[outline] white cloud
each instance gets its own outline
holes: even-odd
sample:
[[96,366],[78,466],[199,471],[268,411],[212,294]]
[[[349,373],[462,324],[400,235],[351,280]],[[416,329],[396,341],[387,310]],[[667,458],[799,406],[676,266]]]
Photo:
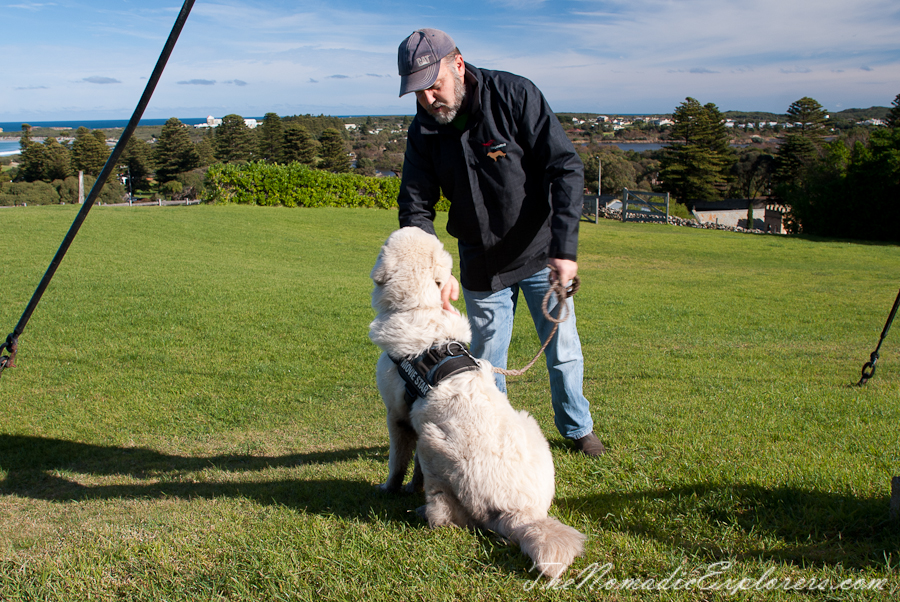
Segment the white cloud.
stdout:
[[83,78],[82,81],[95,84],[118,84],[122,82],[114,78],[108,77],[96,76],[92,76]]

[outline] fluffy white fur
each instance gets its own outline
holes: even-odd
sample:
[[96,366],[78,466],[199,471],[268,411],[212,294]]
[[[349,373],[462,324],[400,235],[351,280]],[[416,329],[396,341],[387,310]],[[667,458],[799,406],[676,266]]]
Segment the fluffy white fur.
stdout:
[[440,289],[451,275],[452,259],[437,238],[417,228],[407,227],[394,232],[383,246],[371,275],[375,285],[371,301],[378,314],[370,326],[369,338],[384,351],[377,364],[377,384],[386,406],[390,443],[388,480],[380,487],[387,492],[400,490],[414,451],[416,460],[414,476],[406,488],[417,489],[421,477],[426,497],[425,515],[431,528],[449,526],[487,528],[520,545],[543,575],[557,578],[582,553],[585,535],[546,514],[554,496],[554,468],[550,449],[536,421],[524,411],[514,411],[505,395],[496,386],[489,363],[479,360],[480,370],[467,371],[447,378],[410,408],[404,398],[404,383],[388,354],[395,357],[418,355],[434,345],[450,341],[470,342],[471,332],[466,318],[442,309]]

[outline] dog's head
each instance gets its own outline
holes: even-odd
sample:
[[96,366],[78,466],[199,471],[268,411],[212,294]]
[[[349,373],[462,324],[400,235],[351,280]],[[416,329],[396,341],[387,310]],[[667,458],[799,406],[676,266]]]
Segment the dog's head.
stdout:
[[404,227],[392,233],[382,248],[371,274],[375,287],[372,296],[372,306],[379,311],[403,311],[416,308],[438,309],[442,306],[440,294],[441,287],[451,278],[452,259],[437,237],[415,227]]

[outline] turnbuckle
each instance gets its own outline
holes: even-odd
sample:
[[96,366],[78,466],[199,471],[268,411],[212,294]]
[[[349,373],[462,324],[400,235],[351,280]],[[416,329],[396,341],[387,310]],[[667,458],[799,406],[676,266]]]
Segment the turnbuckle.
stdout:
[[0,354],[5,350],[9,350],[9,355],[4,355],[0,356],[0,376],[2,376],[3,369],[15,367],[15,359],[18,347],[18,339],[12,334],[10,334],[4,343],[0,344]]

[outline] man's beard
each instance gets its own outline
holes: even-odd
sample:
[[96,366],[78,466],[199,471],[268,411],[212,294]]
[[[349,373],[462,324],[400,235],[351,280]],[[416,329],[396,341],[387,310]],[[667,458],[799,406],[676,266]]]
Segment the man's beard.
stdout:
[[[428,111],[436,120],[440,124],[449,124],[455,119],[464,101],[466,91],[463,77],[459,73],[453,72],[454,86],[454,99],[452,104],[448,105],[437,101],[430,106]],[[436,111],[444,107],[448,109],[445,111]]]

